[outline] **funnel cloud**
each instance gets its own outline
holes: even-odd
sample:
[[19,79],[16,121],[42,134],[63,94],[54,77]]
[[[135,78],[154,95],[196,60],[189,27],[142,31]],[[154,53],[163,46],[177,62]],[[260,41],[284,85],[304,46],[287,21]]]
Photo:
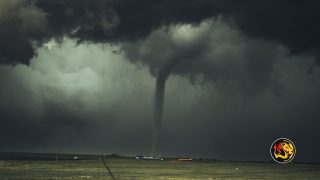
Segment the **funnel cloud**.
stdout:
[[156,78],[155,98],[154,113],[154,130],[153,135],[152,150],[152,154],[156,156],[158,156],[158,152],[159,140],[161,129],[162,120],[163,112],[163,108],[165,96],[165,88],[166,82],[169,76],[172,69],[177,65],[179,61],[178,59],[173,59],[175,60],[168,61],[159,71]]

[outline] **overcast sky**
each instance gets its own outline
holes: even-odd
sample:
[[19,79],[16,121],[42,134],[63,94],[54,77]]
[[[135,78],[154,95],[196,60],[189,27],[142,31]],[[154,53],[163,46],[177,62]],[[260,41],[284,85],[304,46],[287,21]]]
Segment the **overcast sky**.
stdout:
[[157,1],[95,0],[91,1],[79,0],[1,0],[0,6],[0,151],[21,151],[52,152],[87,153],[150,154],[154,120],[154,103],[157,74],[170,62],[175,62],[166,82],[164,107],[159,150],[162,156],[183,156],[204,157],[228,160],[249,160],[272,161],[269,151],[272,142],[277,138],[284,137],[291,139],[297,147],[296,161],[320,162],[320,158],[316,156],[320,149],[319,141],[320,113],[320,59],[319,12],[320,4],[316,1],[253,1],[247,0],[236,2],[215,0]]

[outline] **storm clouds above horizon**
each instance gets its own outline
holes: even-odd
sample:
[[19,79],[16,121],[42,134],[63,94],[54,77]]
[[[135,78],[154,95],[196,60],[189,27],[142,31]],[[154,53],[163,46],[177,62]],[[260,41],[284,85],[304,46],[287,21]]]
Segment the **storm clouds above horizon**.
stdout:
[[97,0],[91,1],[77,0],[2,0],[0,6],[0,151],[24,151],[53,152],[57,149],[63,152],[145,154],[150,152],[153,123],[153,105],[156,75],[166,62],[178,59],[179,63],[173,68],[166,85],[165,100],[160,149],[161,154],[167,156],[193,156],[240,160],[270,160],[269,148],[274,139],[281,137],[287,137],[295,142],[297,149],[296,161],[320,161],[319,157],[313,157],[320,149],[319,141],[320,96],[319,35],[320,25],[316,22],[319,17],[319,1],[252,1],[248,0],[239,2],[195,0],[179,1],[153,1]]

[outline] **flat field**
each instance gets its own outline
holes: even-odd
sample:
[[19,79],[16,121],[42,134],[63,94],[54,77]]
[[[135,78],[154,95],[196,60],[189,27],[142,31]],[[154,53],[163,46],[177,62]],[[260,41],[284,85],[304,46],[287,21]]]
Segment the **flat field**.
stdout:
[[[227,162],[213,161],[207,162],[203,161],[183,162],[168,160],[163,161],[141,160],[117,158],[105,159],[108,166],[117,179],[320,179],[320,165],[314,164],[287,164],[283,165],[274,163],[260,163],[238,162]],[[61,160],[57,161],[51,160],[50,161],[44,160],[39,161],[35,160],[24,161],[18,160],[0,160],[0,179],[87,179],[111,179],[101,160]]]

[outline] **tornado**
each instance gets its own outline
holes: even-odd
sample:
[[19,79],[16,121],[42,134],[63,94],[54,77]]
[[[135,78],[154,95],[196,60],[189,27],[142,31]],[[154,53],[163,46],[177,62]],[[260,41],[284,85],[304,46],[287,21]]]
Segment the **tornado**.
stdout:
[[163,111],[165,96],[165,88],[166,82],[173,68],[177,65],[179,61],[178,59],[174,59],[166,62],[164,66],[159,70],[157,75],[156,78],[155,97],[154,102],[154,126],[153,133],[152,146],[151,153],[154,157],[159,155],[159,144],[161,132],[162,120],[163,115]]

